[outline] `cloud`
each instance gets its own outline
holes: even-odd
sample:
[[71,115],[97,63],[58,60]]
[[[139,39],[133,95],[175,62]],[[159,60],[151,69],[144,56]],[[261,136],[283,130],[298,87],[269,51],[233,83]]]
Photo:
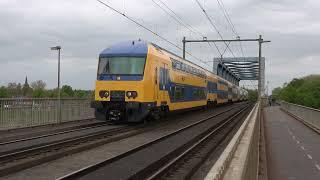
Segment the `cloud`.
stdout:
[[[23,82],[26,75],[32,80],[44,79],[50,88],[56,87],[57,59],[57,53],[48,49],[52,46],[62,45],[62,83],[71,85],[76,88],[93,89],[96,73],[97,57],[100,51],[109,46],[120,41],[140,38],[154,42],[178,54],[182,54],[180,50],[176,49],[165,42],[111,11],[94,0],[45,1],[35,0],[24,1],[2,0],[0,4],[0,78],[0,85],[5,85],[9,82]],[[291,79],[313,73],[318,73],[320,63],[319,58],[320,46],[318,40],[320,36],[320,18],[318,10],[320,2],[314,1],[301,1],[279,0],[264,1],[260,0],[224,0],[224,5],[228,11],[238,33],[244,38],[257,38],[259,34],[263,35],[264,39],[271,40],[271,43],[263,45],[263,54],[266,58],[266,78],[272,88],[278,86]],[[200,38],[200,36],[191,32],[177,23],[160,9],[150,0],[124,0],[120,1],[110,0],[104,0],[108,3],[127,14],[139,22],[154,30],[176,44],[181,45],[182,36],[185,36],[190,39]],[[186,22],[194,28],[211,39],[219,39],[218,35],[212,28],[203,13],[194,1],[174,1],[162,0]],[[233,33],[216,1],[201,1],[219,29],[224,38],[236,38]],[[187,44],[187,50],[196,56],[204,60],[209,61],[218,56],[217,50],[205,44]],[[257,56],[257,43],[242,43],[245,56]],[[236,56],[242,56],[238,43],[230,45]],[[219,50],[224,51],[225,44],[218,44]],[[225,56],[231,56],[231,53],[227,51]],[[188,57],[200,65],[197,60]]]

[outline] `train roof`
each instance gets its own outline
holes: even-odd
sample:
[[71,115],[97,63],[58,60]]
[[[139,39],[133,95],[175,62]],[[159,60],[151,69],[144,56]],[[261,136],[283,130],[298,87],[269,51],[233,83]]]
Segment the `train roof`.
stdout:
[[110,47],[103,50],[99,55],[99,57],[117,57],[121,56],[134,57],[144,57],[147,55],[148,49],[148,43],[145,41],[137,40],[139,41],[129,41],[121,42],[111,46]]
[[156,48],[166,52],[167,53],[172,55],[179,59],[180,61],[184,61],[189,63],[205,71],[206,73],[217,76],[218,79],[230,82],[225,79],[206,69],[198,65],[197,64],[186,59],[184,59],[180,56],[151,42],[144,41],[139,39],[140,40],[127,41],[121,42],[113,45],[103,50],[99,55],[100,59],[102,57],[118,57],[122,56],[133,57],[146,57],[146,56],[148,52],[148,46],[149,44],[155,47]]
[[148,51],[148,44],[150,44],[156,48],[166,52],[171,55],[175,56],[181,60],[192,64],[205,71],[209,73],[213,73],[212,72],[186,59],[184,59],[176,54],[153,43],[145,41],[140,40],[136,40],[132,41],[126,41],[115,44],[103,50],[99,55],[99,57],[121,56],[138,57],[145,57]]

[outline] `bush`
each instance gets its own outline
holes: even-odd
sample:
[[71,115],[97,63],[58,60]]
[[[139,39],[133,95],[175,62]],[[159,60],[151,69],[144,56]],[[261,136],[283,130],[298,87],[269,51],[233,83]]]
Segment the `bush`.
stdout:
[[285,84],[283,88],[277,88],[273,90],[272,95],[274,97],[288,102],[302,105],[314,108],[316,108],[320,109],[320,75],[312,75],[298,79],[293,79],[290,83],[286,84]]

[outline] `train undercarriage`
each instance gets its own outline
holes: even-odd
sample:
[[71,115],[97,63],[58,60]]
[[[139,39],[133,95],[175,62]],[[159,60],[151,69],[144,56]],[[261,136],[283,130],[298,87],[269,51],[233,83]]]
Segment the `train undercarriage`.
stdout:
[[91,103],[91,107],[95,109],[95,115],[96,119],[101,120],[113,122],[140,122],[144,120],[150,114],[153,118],[157,119],[160,114],[158,115],[158,111],[160,113],[160,112],[156,106],[156,102],[143,102],[145,103],[137,102],[116,102],[108,101],[110,102],[98,101],[94,101]]

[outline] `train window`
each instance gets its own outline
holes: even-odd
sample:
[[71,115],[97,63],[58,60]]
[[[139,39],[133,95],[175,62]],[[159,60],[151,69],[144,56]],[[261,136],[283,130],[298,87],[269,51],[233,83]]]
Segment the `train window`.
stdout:
[[183,98],[185,93],[185,91],[184,87],[181,87],[181,98]]
[[172,61],[172,66],[175,70],[177,65],[176,61]]
[[174,97],[175,95],[174,99],[177,100],[181,100],[183,98],[184,94],[184,88],[182,87],[176,86],[175,88]]
[[190,66],[188,66],[188,73],[192,74],[192,67]]
[[174,98],[175,96],[175,87],[171,88],[170,89],[170,98]]
[[182,64],[183,63],[179,62],[177,64],[177,69],[180,70],[182,69]]
[[205,90],[204,89],[200,89],[199,92],[199,96],[201,99],[205,98]]
[[198,69],[189,65],[183,63],[177,60],[171,58],[172,62],[172,68],[178,70],[180,70],[188,73],[193,74],[199,77],[204,77],[202,78],[206,77],[206,76],[205,72]]
[[181,70],[184,71],[185,71],[185,67],[183,63],[181,65]]
[[197,97],[197,89],[195,87],[193,90],[193,97]]

